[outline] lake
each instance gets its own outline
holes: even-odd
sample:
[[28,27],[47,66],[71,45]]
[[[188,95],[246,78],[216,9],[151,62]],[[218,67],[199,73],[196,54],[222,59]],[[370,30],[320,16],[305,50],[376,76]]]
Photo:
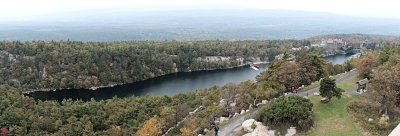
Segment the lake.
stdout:
[[354,54],[337,54],[335,55],[324,57],[324,59],[329,61],[332,62],[333,65],[338,64],[342,64],[346,61],[352,58],[349,57]]
[[[248,80],[254,80],[258,74],[268,69],[268,65],[261,65],[259,70],[253,70],[248,65],[246,66],[228,69],[188,72],[181,72],[158,77],[138,82],[123,85],[119,85],[114,87],[102,88],[96,90],[82,89],[59,90],[55,91],[39,92],[30,93],[25,95],[41,100],[56,100],[60,101],[66,98],[81,99],[86,102],[92,98],[96,100],[101,100],[110,99],[115,96],[122,98],[126,97],[137,96],[154,95],[158,96],[165,95],[174,95],[181,92],[189,92],[198,89],[203,89],[211,87],[215,85],[220,86],[230,83],[239,83]],[[348,55],[336,54],[336,55],[330,56],[323,58],[335,64],[342,64],[352,56]]]

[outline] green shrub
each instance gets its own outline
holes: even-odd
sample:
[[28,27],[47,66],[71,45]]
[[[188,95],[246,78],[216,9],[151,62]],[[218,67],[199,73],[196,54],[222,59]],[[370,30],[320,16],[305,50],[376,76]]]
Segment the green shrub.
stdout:
[[183,123],[182,122],[178,122],[177,126],[172,129],[169,134],[172,135],[176,135],[181,134],[180,129],[183,128]]
[[252,129],[254,130],[257,126],[257,125],[253,123],[251,126]]
[[313,125],[312,114],[312,109],[313,105],[309,100],[296,95],[291,95],[287,97],[281,97],[274,100],[269,103],[268,105],[261,109],[257,118],[265,124],[268,124],[273,126],[278,125],[288,125],[295,126],[300,130],[307,130]]
[[[365,101],[352,101],[346,105],[346,110],[353,118],[357,123],[361,124],[361,127],[365,130],[366,130],[373,135],[387,135],[397,126],[400,121],[400,115],[396,112],[389,112],[390,119],[389,122],[380,120],[379,109],[379,105],[370,104],[369,102]],[[373,119],[373,121],[368,121],[369,117]]]

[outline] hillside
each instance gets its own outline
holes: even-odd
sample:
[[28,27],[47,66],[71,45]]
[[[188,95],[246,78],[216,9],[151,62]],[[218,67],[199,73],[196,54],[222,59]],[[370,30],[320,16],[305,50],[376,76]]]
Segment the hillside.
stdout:
[[315,41],[319,41],[323,39],[339,39],[356,40],[367,40],[373,42],[385,41],[400,42],[400,37],[398,36],[384,35],[366,34],[356,33],[352,33],[354,34],[332,34],[320,35],[308,38],[306,39],[308,40]]

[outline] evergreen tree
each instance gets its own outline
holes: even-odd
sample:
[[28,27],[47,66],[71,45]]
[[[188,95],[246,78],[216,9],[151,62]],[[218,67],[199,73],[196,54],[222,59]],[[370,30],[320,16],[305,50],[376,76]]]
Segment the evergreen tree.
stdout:
[[329,99],[329,101],[332,97],[336,97],[340,99],[342,94],[342,92],[344,92],[345,91],[341,89],[336,86],[336,84],[335,80],[328,77],[326,77],[321,81],[319,90],[322,97],[325,97]]

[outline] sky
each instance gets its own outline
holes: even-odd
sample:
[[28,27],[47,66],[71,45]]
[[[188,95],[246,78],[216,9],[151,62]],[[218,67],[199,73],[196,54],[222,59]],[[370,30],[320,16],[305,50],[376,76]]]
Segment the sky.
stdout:
[[348,15],[361,16],[378,17],[395,18],[400,19],[400,9],[398,5],[400,4],[397,0],[6,0],[1,2],[0,15],[0,22],[6,20],[32,19],[38,16],[63,15],[64,14],[89,11],[94,12],[115,11],[123,9],[128,9],[131,11],[155,11],[178,10],[191,10],[226,9],[253,9],[258,10],[266,9],[289,10],[293,10],[317,12],[324,12]]

